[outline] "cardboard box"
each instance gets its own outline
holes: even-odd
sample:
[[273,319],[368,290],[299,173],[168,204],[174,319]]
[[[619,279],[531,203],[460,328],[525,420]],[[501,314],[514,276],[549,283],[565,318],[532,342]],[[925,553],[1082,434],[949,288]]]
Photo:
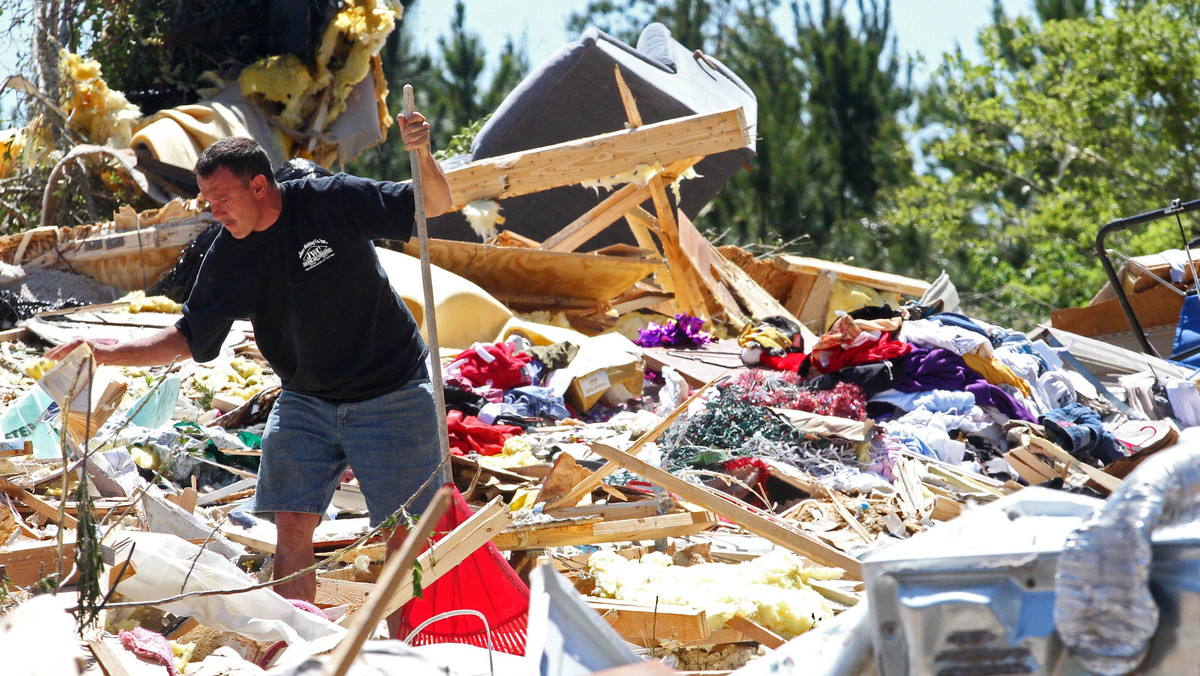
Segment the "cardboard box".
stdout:
[[644,361],[639,358],[630,362],[599,368],[585,375],[577,377],[573,380],[564,396],[564,400],[578,412],[582,413],[588,410],[603,398],[612,406],[641,395],[644,378]]
[[569,365],[553,372],[546,383],[577,412],[582,413],[588,410],[604,397],[610,404],[617,404],[641,394],[645,368],[642,349],[631,341],[616,333],[608,333],[581,341],[578,352]]

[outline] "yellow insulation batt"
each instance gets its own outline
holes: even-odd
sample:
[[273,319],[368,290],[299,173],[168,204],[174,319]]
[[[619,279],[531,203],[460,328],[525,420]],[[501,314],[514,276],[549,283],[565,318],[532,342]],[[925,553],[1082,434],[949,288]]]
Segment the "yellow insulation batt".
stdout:
[[62,107],[72,120],[72,126],[80,130],[90,143],[116,148],[126,148],[130,146],[135,125],[141,118],[141,111],[126,99],[123,93],[110,89],[103,79],[99,62],[63,50],[61,54],[60,69],[64,86],[66,91]]
[[590,556],[588,567],[596,582],[595,596],[643,603],[688,606],[705,610],[710,630],[719,629],[736,614],[766,627],[786,638],[804,633],[820,622],[831,618],[834,614],[822,596],[808,585],[808,580],[838,580],[844,572],[840,569],[807,566],[799,556],[780,550],[775,550],[756,559],[737,564],[703,563],[690,566],[677,566],[667,554],[655,552],[644,555],[638,560],[630,560],[612,551],[599,551]]

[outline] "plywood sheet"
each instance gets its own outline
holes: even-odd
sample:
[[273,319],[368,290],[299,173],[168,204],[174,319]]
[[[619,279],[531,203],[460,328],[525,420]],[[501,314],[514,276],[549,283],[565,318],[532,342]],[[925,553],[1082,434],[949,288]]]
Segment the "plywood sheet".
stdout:
[[[594,305],[607,303],[638,282],[662,268],[662,262],[650,259],[606,256],[493,246],[485,244],[436,239],[430,239],[429,244],[430,263],[466,278],[502,300],[507,296],[531,297],[536,296],[585,301]],[[420,256],[416,241],[404,244],[404,252],[413,256]]]

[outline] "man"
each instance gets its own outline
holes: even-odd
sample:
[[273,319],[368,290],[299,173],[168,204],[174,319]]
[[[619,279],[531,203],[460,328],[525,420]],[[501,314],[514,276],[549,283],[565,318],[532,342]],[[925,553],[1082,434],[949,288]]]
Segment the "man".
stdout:
[[[410,312],[391,286],[375,254],[373,238],[409,239],[414,227],[415,203],[411,183],[378,182],[342,174],[277,183],[264,150],[250,138],[225,138],[207,148],[194,167],[201,193],[224,228],[209,249],[179,322],[145,339],[90,345],[98,362],[119,365],[165,364],[184,357],[203,362],[215,358],[235,319],[250,319],[259,349],[281,380],[283,388],[266,425],[254,510],[273,513],[279,536],[274,568],[276,580],[314,564],[312,536],[347,464],[355,470],[374,526],[399,509],[434,473],[438,475],[412,505],[419,513],[450,474],[441,464],[434,397],[425,361],[429,351]],[[406,149],[419,153],[426,215],[437,216],[452,208],[449,185],[430,151],[430,128],[422,114],[397,117]],[[274,586],[283,597],[313,601],[317,585],[314,573]],[[83,341],[76,340],[47,352],[48,359],[59,359]],[[389,552],[402,544],[403,528],[389,539]]]

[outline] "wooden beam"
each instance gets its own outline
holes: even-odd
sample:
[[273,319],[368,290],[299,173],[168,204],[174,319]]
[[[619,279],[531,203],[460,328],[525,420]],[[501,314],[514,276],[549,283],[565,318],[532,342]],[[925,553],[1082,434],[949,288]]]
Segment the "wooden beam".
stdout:
[[[610,461],[605,463],[588,477],[575,486],[562,497],[546,505],[545,510],[550,511],[576,505],[582,497],[589,494],[602,484],[604,478],[621,468],[619,464]],[[680,415],[686,412],[690,405],[705,391],[721,378],[716,378],[698,389],[676,409],[666,416],[653,428],[637,439],[625,452],[634,456],[645,444],[656,440]]]
[[[672,281],[672,289],[675,295],[675,304],[678,310],[706,320],[712,316],[697,285],[699,272],[686,254],[681,244],[679,230],[672,205],[666,193],[664,177],[660,175],[650,179],[651,196],[660,227],[664,255]],[[669,179],[675,180],[677,174]]]
[[776,518],[722,493],[689,483],[617,449],[601,443],[593,443],[590,447],[593,452],[664,488],[673,492],[681,498],[723,516],[753,533],[821,565],[842,568],[853,579],[862,580],[862,568],[859,561],[835,549],[806,533],[782,522]]
[[502,550],[529,549],[543,549],[552,547],[646,540],[693,535],[713,527],[717,522],[715,516],[705,511],[691,512],[686,511],[667,515],[580,524],[568,524],[555,527],[553,522],[514,529],[507,529],[496,536],[493,542]]
[[475,200],[488,199],[497,200],[621,174],[640,164],[646,165],[656,162],[666,165],[675,161],[749,147],[753,144],[753,138],[741,107],[720,112],[699,114],[548,146],[480,160],[446,172],[454,204],[459,208]]
[[327,661],[328,673],[332,676],[345,676],[363,644],[378,623],[385,615],[386,606],[385,602],[396,590],[411,570],[424,543],[430,536],[442,516],[452,504],[452,491],[444,486],[437,493],[414,527],[410,530],[401,547],[387,562],[377,584],[378,593],[370,597],[350,624],[348,632],[336,646]]
[[[59,553],[56,541],[20,541],[6,548],[0,548],[0,564],[5,567],[9,578],[14,585],[25,587],[33,585],[40,580],[56,572],[58,567]],[[65,563],[64,570],[72,568],[68,563],[74,560],[75,538],[75,530],[64,532],[64,543],[61,556]],[[70,581],[61,581],[65,584]]]
[[64,513],[60,523],[59,509],[19,486],[4,478],[0,478],[0,490],[6,492],[38,514],[57,523],[64,528],[77,528],[77,520],[73,517]]
[[663,177],[668,177],[672,180],[699,162],[703,158],[695,157],[671,163],[652,177],[646,186],[629,183],[614,192],[597,205],[552,236],[546,239],[539,248],[543,250],[566,252],[574,251],[597,234],[649,199],[653,199],[656,179],[660,182]]
[[655,217],[640,206],[634,207],[625,214],[625,218],[640,248],[644,250],[652,252],[651,258],[661,259],[661,253],[650,231],[660,231],[661,227]]
[[[501,497],[497,497],[421,555],[417,562],[422,571],[422,585],[428,586],[452,569],[494,538],[511,520],[511,514]],[[413,597],[413,586],[411,576],[402,581],[391,595],[382,614],[386,616],[397,610]]]
[[786,641],[780,636],[769,629],[742,616],[736,614],[726,621],[726,626],[741,632],[769,649],[775,649],[783,645]]
[[607,521],[645,518],[657,515],[658,501],[651,499],[623,503],[591,505],[579,507],[565,507],[553,510],[545,510],[544,513],[556,519],[565,519],[591,517],[598,517]]
[[315,602],[316,606],[329,607],[347,604],[353,606],[360,605],[376,588],[376,583],[337,579],[318,574]]
[[1032,435],[1022,435],[1022,442],[1027,445],[1047,454],[1070,467],[1076,467],[1085,474],[1093,481],[1107,491],[1112,492],[1122,483],[1122,479],[1108,474],[1097,468],[1082,462],[1072,456],[1062,448],[1045,439]]
[[919,297],[930,287],[930,283],[922,280],[814,258],[784,254],[774,258],[776,263],[801,274],[816,275],[822,272],[835,272],[841,280],[861,284],[880,291],[887,291]]
[[695,608],[662,604],[647,604],[620,600],[585,597],[587,604],[612,626],[625,641],[643,647],[655,647],[659,645],[686,646],[705,644],[710,635],[705,610]]
[[621,73],[619,64],[614,64],[614,72],[619,91],[630,127],[635,129],[642,126],[643,122],[633,94],[627,85]]

